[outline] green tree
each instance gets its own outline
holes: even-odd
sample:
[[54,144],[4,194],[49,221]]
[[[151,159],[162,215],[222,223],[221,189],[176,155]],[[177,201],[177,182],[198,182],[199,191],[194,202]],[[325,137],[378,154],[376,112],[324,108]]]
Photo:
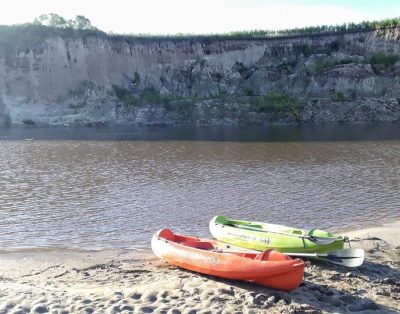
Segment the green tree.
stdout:
[[66,20],[61,16],[54,13],[49,13],[47,14],[43,14],[34,20],[34,24],[46,26],[60,28],[71,28],[81,30],[96,30],[97,28],[92,25],[90,20],[84,16],[80,15],[77,15],[74,20]]
[[34,24],[38,24],[51,27],[55,27],[64,28],[68,27],[67,21],[64,18],[57,14],[53,13],[49,13],[47,14],[43,14],[34,20]]
[[74,28],[79,29],[94,29],[96,28],[92,25],[90,20],[84,16],[80,15],[77,15],[75,18],[74,24]]

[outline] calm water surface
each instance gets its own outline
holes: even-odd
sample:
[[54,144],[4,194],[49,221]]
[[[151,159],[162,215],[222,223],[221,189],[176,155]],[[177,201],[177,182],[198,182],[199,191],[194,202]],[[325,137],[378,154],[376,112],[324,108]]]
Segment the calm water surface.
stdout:
[[309,228],[317,226],[331,230],[354,228],[400,219],[400,125],[383,126],[332,126],[316,128],[221,129],[146,128],[130,130],[86,129],[16,129],[0,130],[0,251],[24,248],[56,248],[91,249],[118,248],[147,248],[152,234],[159,228],[168,227],[175,231],[209,237],[208,222],[215,214],[226,214],[232,217],[265,221]]

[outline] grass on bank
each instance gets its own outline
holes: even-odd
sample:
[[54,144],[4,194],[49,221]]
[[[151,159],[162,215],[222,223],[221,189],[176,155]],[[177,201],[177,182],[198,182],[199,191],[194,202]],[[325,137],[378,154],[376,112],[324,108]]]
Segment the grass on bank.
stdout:
[[299,103],[296,97],[293,96],[286,92],[273,92],[263,96],[255,96],[251,98],[250,103],[251,107],[257,112],[267,112],[286,111],[294,109],[299,107]]
[[167,104],[173,101],[183,100],[184,98],[178,95],[166,94],[168,95],[161,94],[158,90],[153,87],[148,87],[140,91],[139,93],[135,94],[127,88],[115,85],[112,85],[115,94],[120,101],[127,106],[137,106],[147,104]]

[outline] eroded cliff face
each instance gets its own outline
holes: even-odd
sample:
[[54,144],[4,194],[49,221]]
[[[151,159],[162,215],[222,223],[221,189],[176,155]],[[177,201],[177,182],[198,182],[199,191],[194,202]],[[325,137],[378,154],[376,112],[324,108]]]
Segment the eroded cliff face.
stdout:
[[380,31],[277,39],[205,40],[200,38],[191,40],[139,39],[130,42],[105,36],[93,36],[86,38],[47,37],[37,45],[22,48],[18,45],[0,53],[0,124],[87,125],[183,124],[226,125],[241,124],[297,123],[400,121],[400,62],[396,60],[400,52],[399,29],[379,30]]

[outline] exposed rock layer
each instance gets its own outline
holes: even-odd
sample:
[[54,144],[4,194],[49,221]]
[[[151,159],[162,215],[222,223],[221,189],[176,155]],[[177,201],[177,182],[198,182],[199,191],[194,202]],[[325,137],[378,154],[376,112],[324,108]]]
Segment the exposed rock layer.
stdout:
[[180,40],[154,39],[128,41],[105,36],[71,37],[48,36],[38,43],[27,47],[17,43],[9,49],[0,49],[0,124],[90,125],[181,124],[223,125],[286,123],[361,122],[400,121],[400,64],[397,60],[400,50],[398,28],[377,31],[272,39],[233,39],[225,40],[184,39]]

